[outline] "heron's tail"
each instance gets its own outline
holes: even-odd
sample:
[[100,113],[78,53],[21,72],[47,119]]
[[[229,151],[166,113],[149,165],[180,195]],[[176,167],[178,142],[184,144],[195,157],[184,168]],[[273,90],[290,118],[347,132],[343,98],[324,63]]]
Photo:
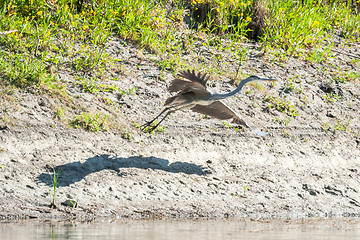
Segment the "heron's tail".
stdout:
[[250,128],[254,133],[260,136],[264,136],[268,134],[268,132],[264,132],[260,131]]
[[254,133],[260,136],[264,136],[268,134],[268,132],[265,132],[259,131],[255,129],[254,129],[246,123],[243,119],[239,118],[233,118],[233,121],[231,121],[235,123],[246,127],[253,131]]

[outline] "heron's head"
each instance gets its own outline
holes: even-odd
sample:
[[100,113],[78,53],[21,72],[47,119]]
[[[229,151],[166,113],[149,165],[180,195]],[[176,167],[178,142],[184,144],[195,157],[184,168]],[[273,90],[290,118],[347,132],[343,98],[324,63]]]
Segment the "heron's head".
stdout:
[[255,75],[253,75],[248,78],[250,81],[276,81],[276,79],[268,78],[261,78]]

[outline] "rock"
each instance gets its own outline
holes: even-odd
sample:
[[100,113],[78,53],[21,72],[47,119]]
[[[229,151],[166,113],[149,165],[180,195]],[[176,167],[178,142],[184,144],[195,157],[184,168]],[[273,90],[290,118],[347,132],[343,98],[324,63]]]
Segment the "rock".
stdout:
[[308,192],[309,192],[310,195],[315,196],[319,194],[319,191],[315,189],[316,188],[312,185],[308,184],[303,184],[303,189]]
[[61,203],[61,205],[69,207],[76,208],[78,207],[78,203],[77,201],[68,199],[68,200],[65,201]]

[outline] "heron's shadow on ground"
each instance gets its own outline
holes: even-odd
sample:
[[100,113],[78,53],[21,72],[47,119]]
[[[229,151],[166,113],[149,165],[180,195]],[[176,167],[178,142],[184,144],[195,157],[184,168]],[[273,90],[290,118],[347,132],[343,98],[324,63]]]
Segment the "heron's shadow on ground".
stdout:
[[[154,157],[149,157],[133,156],[128,158],[112,157],[109,155],[102,155],[89,158],[84,162],[75,162],[57,166],[54,168],[56,173],[60,173],[57,182],[57,187],[64,187],[80,181],[88,175],[97,172],[107,169],[116,171],[121,178],[122,175],[120,169],[123,168],[132,168],[147,169],[160,170],[172,173],[180,173],[202,175],[206,175],[212,173],[203,166],[191,163],[181,162],[176,162],[169,164],[169,161],[165,159]],[[52,169],[50,173],[42,173],[37,178],[39,182],[44,183],[49,186],[53,186],[53,179],[54,173]]]

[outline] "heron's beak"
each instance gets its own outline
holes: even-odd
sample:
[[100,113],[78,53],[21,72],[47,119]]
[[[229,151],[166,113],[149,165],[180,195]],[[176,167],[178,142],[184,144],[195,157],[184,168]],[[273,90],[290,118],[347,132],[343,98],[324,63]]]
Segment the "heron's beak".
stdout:
[[259,80],[264,81],[278,81],[276,79],[268,78],[262,78]]

